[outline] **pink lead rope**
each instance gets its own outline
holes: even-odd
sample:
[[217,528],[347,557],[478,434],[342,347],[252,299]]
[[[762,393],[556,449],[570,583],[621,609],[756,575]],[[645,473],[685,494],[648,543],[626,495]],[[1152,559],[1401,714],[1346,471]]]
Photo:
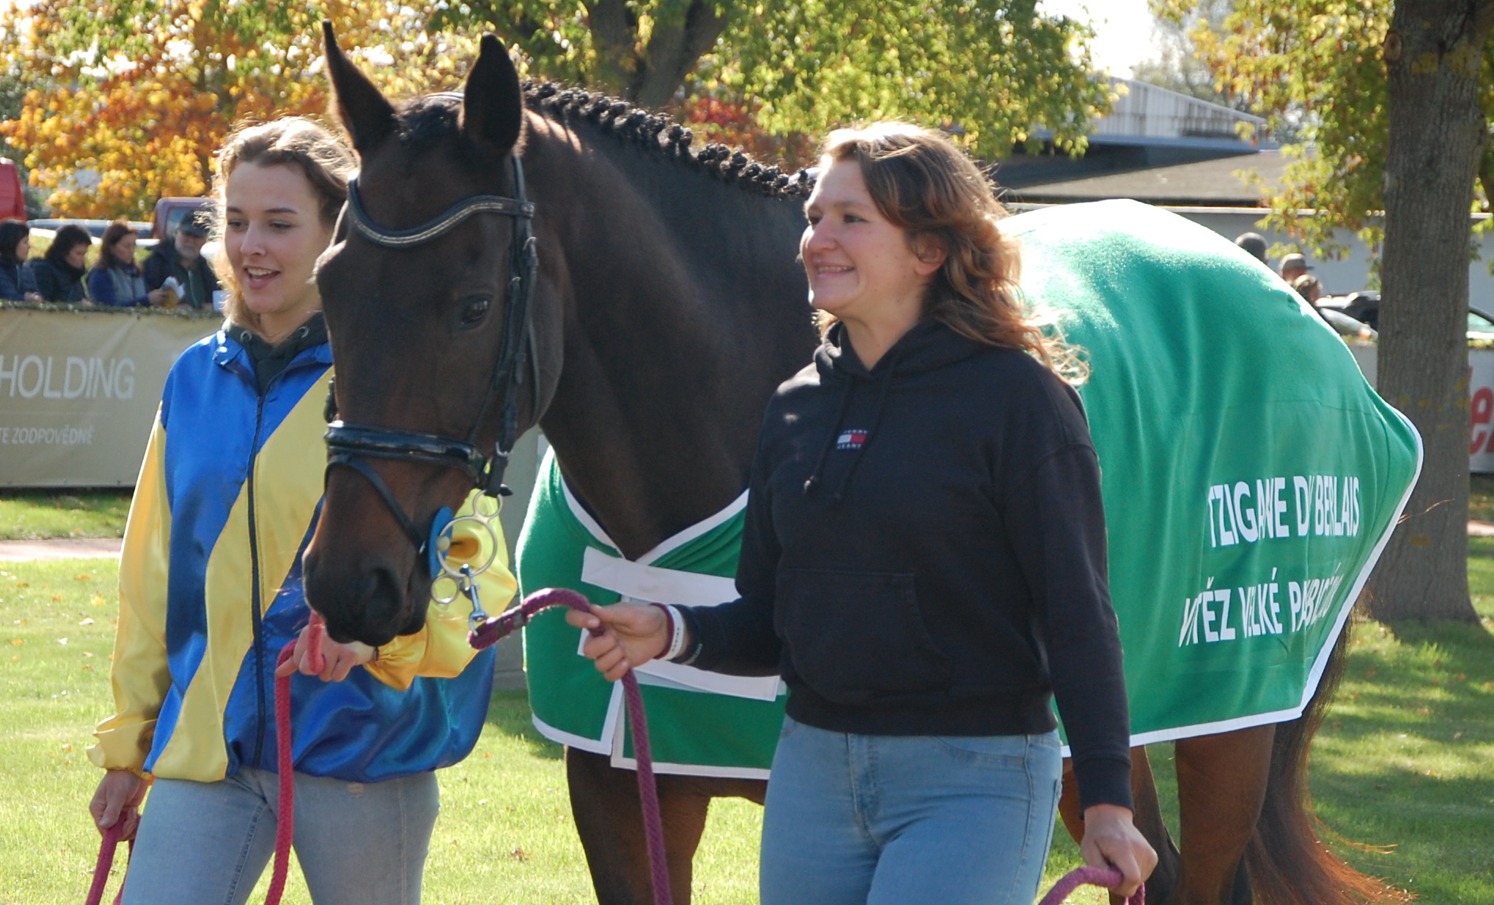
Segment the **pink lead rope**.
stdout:
[[[266,905],[279,905],[286,884],[294,830],[294,796],[290,714],[290,675],[275,679],[275,715],[277,735],[277,777],[279,782],[277,831],[272,878],[266,897]],[[119,840],[119,827],[117,823],[104,831],[86,905],[100,905]],[[313,611],[307,630],[308,654],[309,665],[318,673],[323,665],[322,642],[325,632],[324,622],[321,616]],[[296,642],[292,641],[283,648],[277,660],[277,666],[292,658]],[[115,899],[116,905],[121,901],[123,890],[122,886]]]
[[[1040,900],[1039,905],[1061,905],[1072,891],[1082,885],[1093,885],[1106,888],[1113,888],[1121,883],[1123,876],[1119,870],[1112,868],[1086,867],[1073,869],[1058,881],[1048,893]],[[1126,901],[1126,905],[1145,905],[1145,889],[1144,884]]]
[[[645,715],[637,679],[631,670],[622,678],[638,767],[638,781],[657,905],[673,905]],[[294,831],[294,793],[290,717],[290,676],[276,679],[275,694],[279,815],[272,877],[265,905],[278,905],[284,892]],[[527,596],[522,604],[496,617],[483,618],[471,631],[468,642],[476,649],[485,649],[527,623],[537,613],[550,606],[564,606],[584,612],[589,610],[586,599],[571,589],[546,588]],[[1118,869],[1082,867],[1065,874],[1041,900],[1038,905],[1061,905],[1075,888],[1086,884],[1112,888],[1123,880]],[[86,905],[100,904],[119,838],[118,824],[105,830]],[[313,612],[307,633],[308,657],[313,670],[320,671],[322,663],[321,641],[325,630],[322,618]],[[277,662],[284,663],[294,655],[295,641],[284,647]],[[1145,905],[1144,885],[1125,904]]]
[[[672,900],[658,799],[643,703],[635,674],[630,670],[622,679],[637,764],[637,776],[651,866],[656,905],[672,905]],[[586,599],[576,591],[562,588],[545,588],[528,595],[522,603],[499,616],[481,619],[469,633],[469,642],[475,649],[484,649],[526,624],[536,614],[549,606],[564,606],[583,612],[589,611]],[[592,629],[592,635],[601,634],[602,629]]]

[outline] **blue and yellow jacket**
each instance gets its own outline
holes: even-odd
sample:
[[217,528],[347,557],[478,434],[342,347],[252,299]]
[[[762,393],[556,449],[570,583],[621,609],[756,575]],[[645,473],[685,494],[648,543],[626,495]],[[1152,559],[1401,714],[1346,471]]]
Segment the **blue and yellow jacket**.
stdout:
[[[128,518],[120,568],[120,613],[111,679],[118,712],[98,726],[90,758],[104,769],[124,769],[176,779],[211,781],[235,774],[242,765],[275,770],[274,670],[279,653],[308,622],[300,564],[320,507],[325,459],[323,410],[332,362],[327,343],[303,349],[261,395],[249,353],[222,330],[187,349],[168,376]],[[458,602],[445,607],[432,604],[425,629],[379,648],[378,658],[336,683],[298,674],[292,677],[292,742],[296,771],[355,782],[374,782],[451,765],[470,753],[485,720],[492,677],[492,650],[477,655],[466,642],[469,608]],[[501,537],[475,532],[478,563],[498,544],[496,563],[478,578],[484,607],[497,612],[516,590]]]

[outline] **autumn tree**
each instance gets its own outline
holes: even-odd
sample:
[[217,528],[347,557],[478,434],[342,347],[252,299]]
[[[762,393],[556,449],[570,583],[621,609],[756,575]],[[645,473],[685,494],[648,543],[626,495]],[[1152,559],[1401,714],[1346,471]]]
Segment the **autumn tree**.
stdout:
[[1193,33],[1202,30],[1217,31],[1233,8],[1234,0],[1201,0],[1185,19],[1159,18],[1154,28],[1154,45],[1157,55],[1133,65],[1131,77],[1135,80],[1166,88],[1185,95],[1242,111],[1250,110],[1250,98],[1231,94],[1217,86],[1214,74],[1196,51]]
[[1013,143],[1051,137],[1063,148],[1083,148],[1092,117],[1108,108],[1107,84],[1089,75],[1088,26],[1067,18],[1039,15],[1032,0],[885,2],[878,0],[765,0],[756,4],[701,0],[460,0],[442,6],[432,19],[433,29],[494,30],[524,53],[537,76],[600,89],[656,109],[677,108],[687,95],[714,97],[771,134],[822,134],[827,127],[860,119],[903,117],[952,128],[978,153],[993,157],[1009,153]]
[[100,7],[63,0],[40,0],[33,4],[8,4],[0,14],[0,33],[9,36],[0,59],[4,71],[28,88],[17,113],[0,124],[0,133],[23,154],[34,184],[47,194],[49,205],[70,217],[146,216],[160,195],[202,195],[211,184],[211,155],[236,123],[281,115],[325,113],[328,95],[319,71],[322,18],[334,20],[348,46],[359,48],[384,87],[401,94],[457,85],[456,67],[471,58],[472,41],[426,36],[409,8],[392,3],[385,7],[334,0],[307,5],[234,2],[230,0],[122,0]]
[[[1371,247],[1382,247],[1378,390],[1417,425],[1426,448],[1423,472],[1408,504],[1407,519],[1395,532],[1370,583],[1369,612],[1379,620],[1477,620],[1468,595],[1466,528],[1468,513],[1468,368],[1466,330],[1471,213],[1487,205],[1488,191],[1474,191],[1481,172],[1492,173],[1488,135],[1494,116],[1488,72],[1488,38],[1494,26],[1494,0],[1397,0],[1392,4],[1347,3],[1342,0],[1239,0],[1220,26],[1193,34],[1221,89],[1255,99],[1255,109],[1276,123],[1291,110],[1302,112],[1302,143],[1285,149],[1293,157],[1280,192],[1271,201],[1270,225],[1292,232],[1321,254],[1336,252],[1330,233],[1336,228],[1356,229]],[[1177,19],[1197,6],[1188,0],[1153,0],[1153,9]]]

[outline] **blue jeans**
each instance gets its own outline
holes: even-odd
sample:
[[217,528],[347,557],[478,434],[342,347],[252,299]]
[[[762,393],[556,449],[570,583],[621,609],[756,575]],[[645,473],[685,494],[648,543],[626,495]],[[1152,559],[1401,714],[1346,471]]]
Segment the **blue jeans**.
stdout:
[[827,732],[786,719],[767,788],[761,856],[760,897],[762,905],[905,905],[909,902],[1030,904],[1036,896],[1052,837],[1061,777],[1061,754],[1056,734],[984,737],[872,736]]
[[[273,854],[277,827],[278,784],[275,772],[244,768],[233,778],[207,783],[157,778],[148,797],[126,875],[123,905],[240,905],[246,901]],[[418,905],[423,869],[439,806],[439,789],[433,772],[378,783],[362,784],[296,773],[295,782],[294,849],[312,899],[318,905]]]

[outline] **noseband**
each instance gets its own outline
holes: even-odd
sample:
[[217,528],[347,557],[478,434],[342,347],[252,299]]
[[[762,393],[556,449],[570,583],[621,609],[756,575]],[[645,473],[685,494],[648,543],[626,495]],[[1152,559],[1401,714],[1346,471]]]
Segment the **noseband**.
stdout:
[[[344,215],[355,231],[369,241],[384,248],[411,249],[439,238],[470,217],[480,214],[497,214],[514,218],[514,233],[509,247],[510,269],[501,351],[476,418],[465,439],[377,426],[345,423],[336,417],[335,397],[328,391],[328,428],[324,437],[329,452],[327,470],[341,465],[356,471],[373,485],[421,554],[436,553],[437,540],[450,522],[450,511],[439,513],[431,530],[422,533],[404,511],[383,479],[362,458],[382,458],[458,469],[468,474],[473,486],[492,498],[511,494],[502,479],[518,434],[518,393],[529,363],[536,412],[539,404],[538,365],[533,354],[532,303],[539,259],[532,227],[534,204],[525,198],[523,168],[517,156],[513,156],[514,197],[479,195],[466,198],[434,219],[410,229],[394,230],[376,225],[362,205],[356,178],[350,180]],[[501,393],[502,400],[500,432],[491,456],[477,446],[477,436]]]

